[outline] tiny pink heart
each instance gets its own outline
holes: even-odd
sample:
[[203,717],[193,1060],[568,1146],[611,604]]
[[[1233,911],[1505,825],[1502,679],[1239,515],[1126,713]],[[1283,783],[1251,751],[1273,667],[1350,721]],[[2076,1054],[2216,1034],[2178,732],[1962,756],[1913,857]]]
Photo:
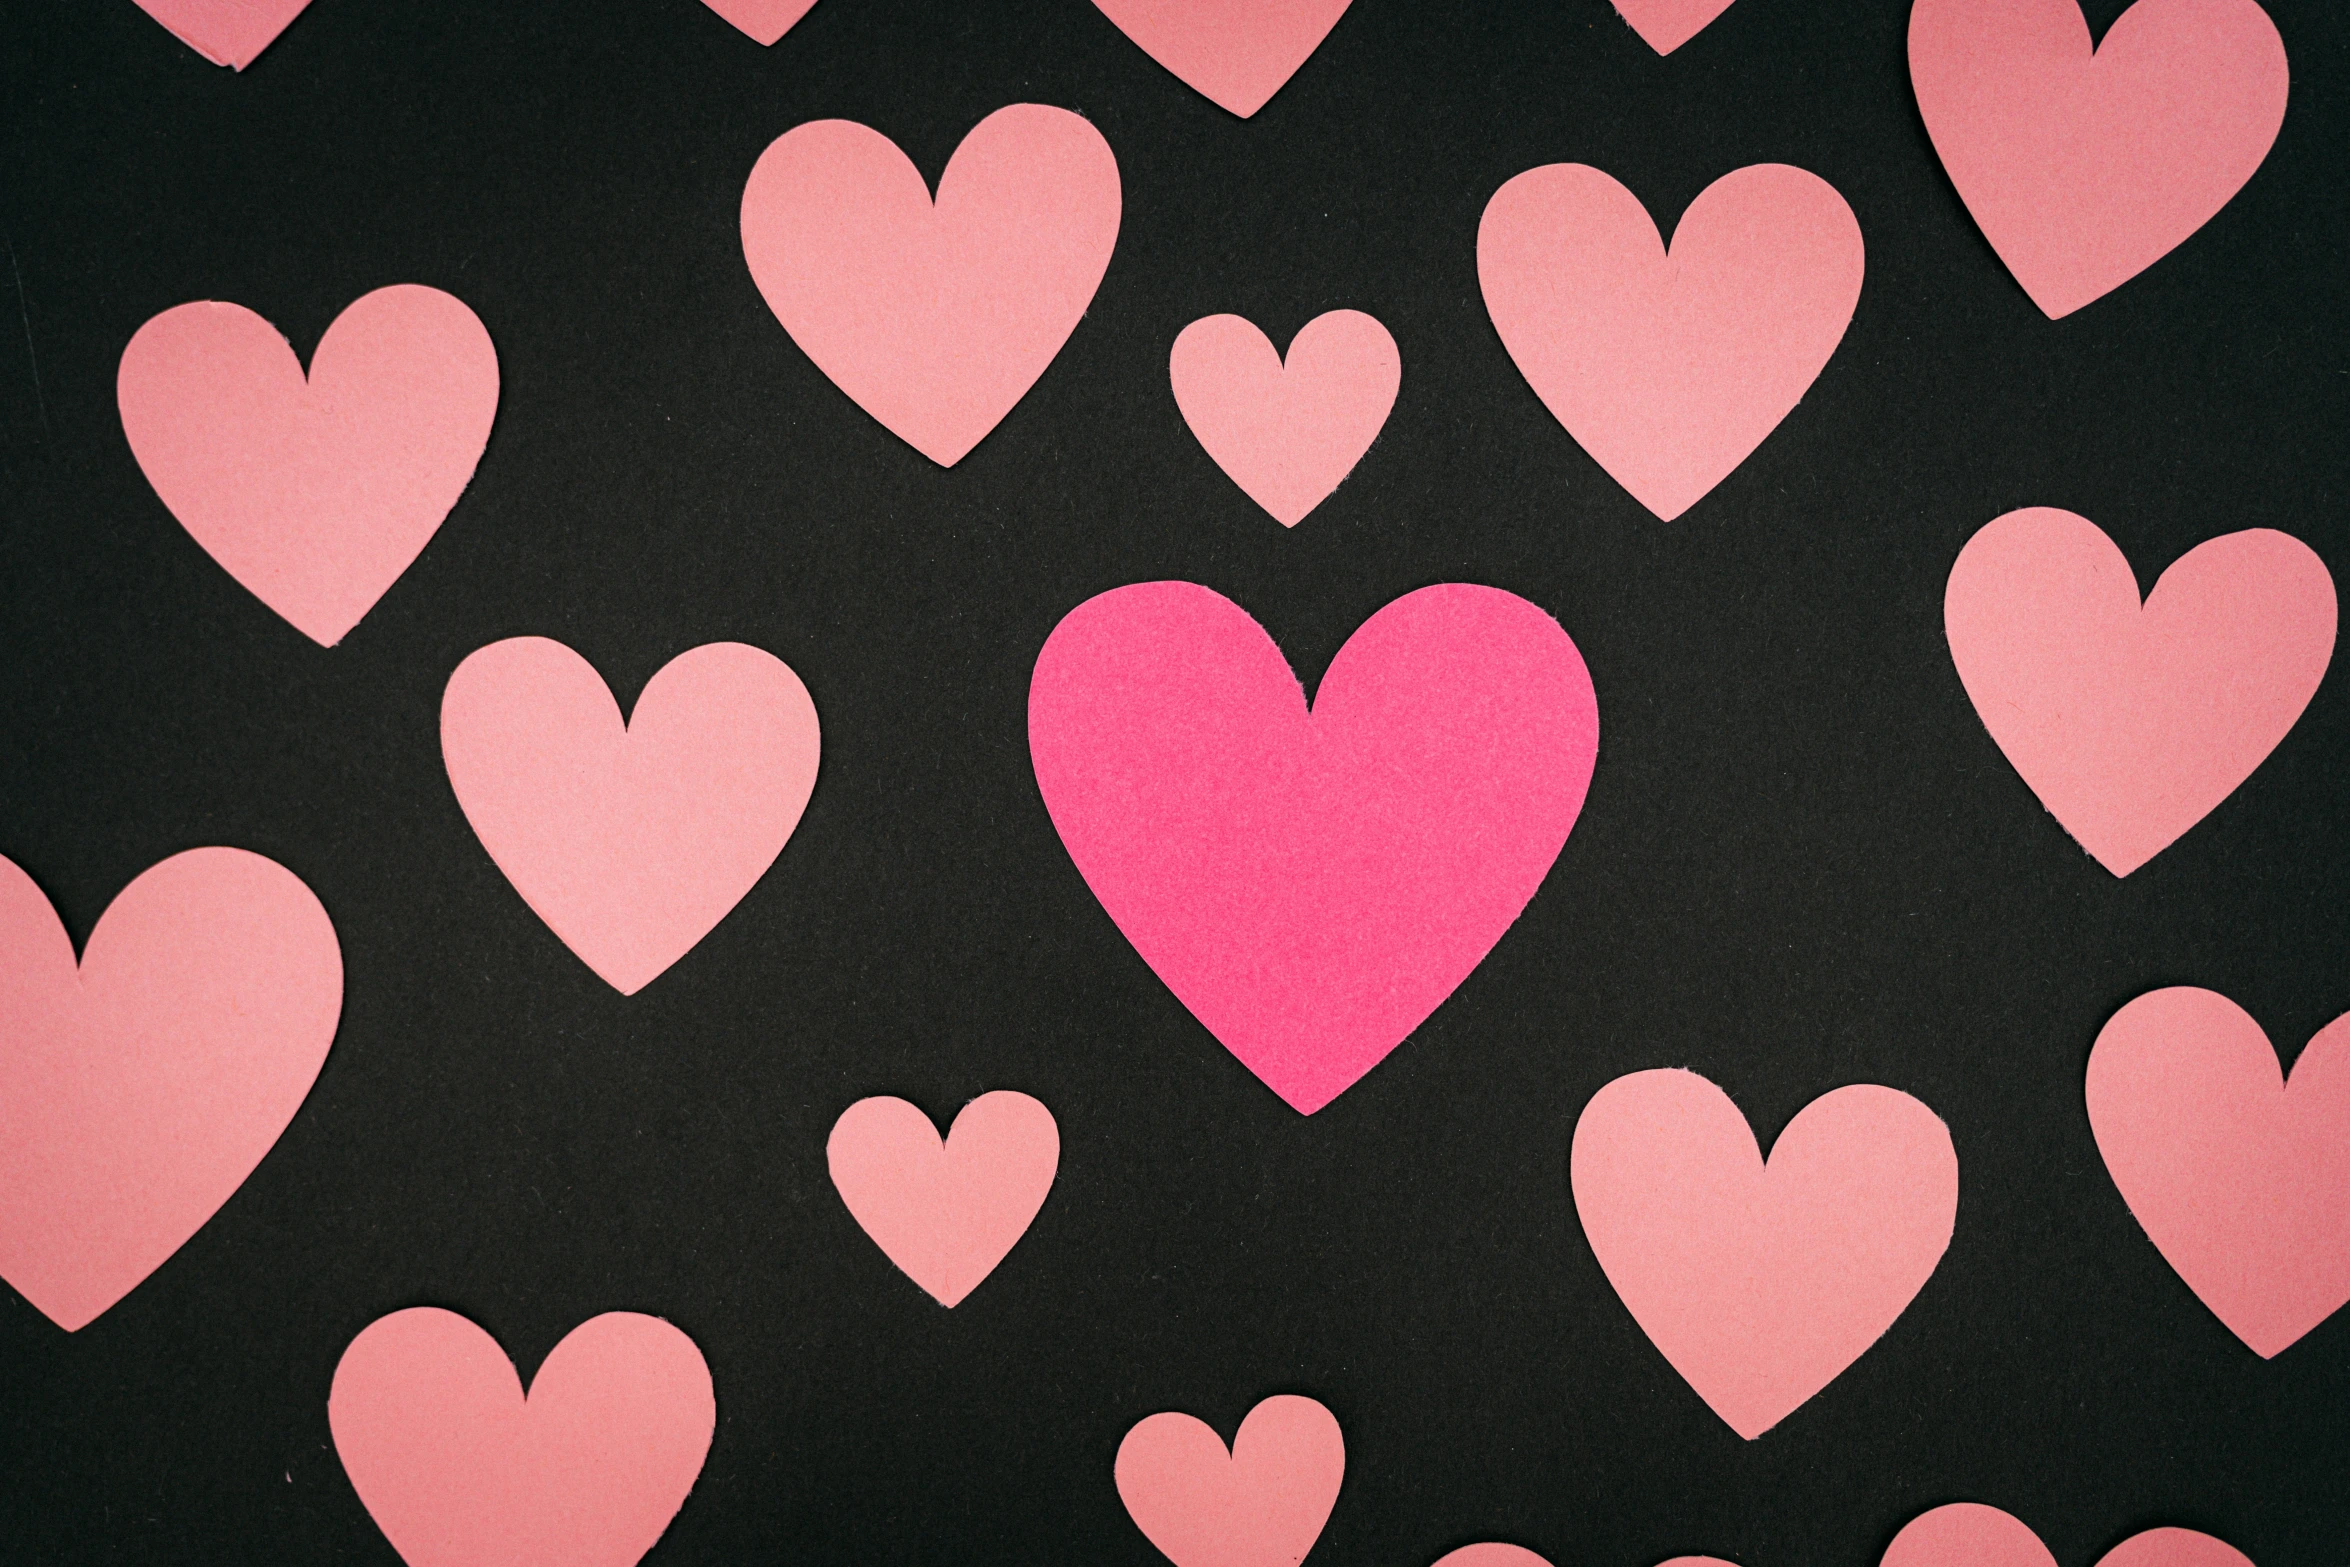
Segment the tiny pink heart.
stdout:
[[[2056,1567],[2055,1559],[2031,1528],[2001,1509],[1978,1503],[1956,1503],[1934,1508],[1913,1520],[1896,1536],[1881,1560],[1881,1567]],[[2125,1540],[2104,1555],[2098,1567],[2253,1567],[2248,1558],[2212,1536],[2181,1528],[2169,1527],[2144,1531]]]
[[1252,117],[1318,48],[1352,0],[1094,0],[1095,6],[1152,59],[1196,91],[1241,119]]
[[580,959],[623,994],[634,994],[699,943],[767,871],[793,832],[813,791],[820,754],[820,728],[814,705],[799,678],[772,654],[738,643],[711,643],[677,656],[647,683],[628,722],[601,677],[575,651],[547,638],[525,637],[496,642],[471,654],[451,676],[441,709],[444,759],[458,804],[491,857],[527,903]]
[[817,0],[704,0],[710,9],[747,36],[763,45],[773,45],[812,8]]
[[1384,325],[1361,311],[1339,310],[1320,315],[1293,338],[1286,363],[1262,331],[1239,315],[1215,315],[1193,322],[1177,337],[1170,356],[1170,377],[1178,407],[1201,446],[1238,486],[1285,527],[1295,525],[1331,494],[1369,449],[1390,414],[1400,383],[1400,355]]
[[1339,1424],[1326,1407],[1307,1396],[1279,1395],[1263,1400],[1244,1418],[1229,1452],[1212,1428],[1188,1414],[1162,1411],[1136,1424],[1122,1441],[1114,1465],[1119,1494],[1136,1526],[1175,1567],[1297,1567],[1318,1539],[1338,1496],[1346,1463]]
[[1060,1146],[1057,1126],[1047,1107],[1024,1093],[995,1090],[966,1104],[943,1143],[927,1114],[901,1098],[875,1097],[857,1102],[838,1119],[828,1142],[828,1163],[833,1184],[852,1217],[890,1260],[945,1307],[954,1307],[991,1273],[1027,1231],[1055,1181]]
[[140,9],[211,63],[230,66],[241,73],[306,7],[311,0],[135,0]]
[[1856,308],[1864,269],[1864,242],[1849,207],[1830,185],[1804,170],[1766,163],[1736,170],[1711,184],[1686,210],[1668,249],[1640,201],[1610,176],[1586,165],[1560,164],[1531,169],[1502,185],[1485,209],[1478,236],[1478,271],[1487,308],[1505,348],[1543,403],[1593,459],[1652,513],[1668,521],[1680,515],[1734,471],[1789,414],[1832,357]]
[[88,1324],[160,1267],[234,1194],[278,1140],[317,1078],[337,1028],[344,982],[338,939],[317,898],[287,869],[248,851],[214,846],[180,853],[154,865],[123,889],[93,928],[80,963],[48,900],[20,868],[0,858],[0,1276],[68,1332]]
[[1706,27],[1728,8],[1733,0],[1613,0],[1614,6],[1627,23],[1660,55],[1668,55]]
[[578,1326],[546,1357],[527,1395],[511,1361],[491,1337],[465,1318],[438,1308],[412,1308],[378,1319],[353,1340],[336,1368],[329,1399],[330,1426],[338,1455],[360,1500],[408,1567],[633,1567],[666,1531],[701,1471],[715,1429],[714,1390],[702,1355],[686,1334],[659,1318],[628,1312],[602,1314]]
[[2329,571],[2312,550],[2283,532],[2257,528],[2206,541],[2168,567],[2141,606],[2136,575],[2118,547],[2088,519],[2051,507],[2007,513],[1974,534],[1953,565],[1945,601],[1946,636],[1962,683],[1991,736],[2046,808],[2086,850],[2116,876],[2128,876],[2202,819],[2247,779],[2296,723],[2329,666],[2336,630],[2336,598]]

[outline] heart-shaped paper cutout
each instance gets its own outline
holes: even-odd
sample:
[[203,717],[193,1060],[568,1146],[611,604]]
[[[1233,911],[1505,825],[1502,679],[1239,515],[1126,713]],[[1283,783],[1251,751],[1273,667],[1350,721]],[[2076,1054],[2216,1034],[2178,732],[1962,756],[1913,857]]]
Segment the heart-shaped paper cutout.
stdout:
[[703,0],[708,7],[744,34],[762,45],[772,46],[812,8],[817,0]]
[[1537,1553],[1522,1547],[1500,1542],[1480,1542],[1458,1548],[1439,1559],[1433,1567],[1553,1567],[1549,1561]]
[[944,1306],[954,1307],[994,1270],[1028,1229],[1052,1187],[1060,1149],[1057,1125],[1045,1105],[1023,1093],[995,1090],[966,1104],[943,1143],[927,1114],[901,1098],[875,1096],[852,1105],[835,1123],[827,1148],[831,1179],[850,1214],[889,1259]]
[[1338,1496],[1346,1465],[1339,1423],[1319,1401],[1295,1394],[1265,1398],[1244,1418],[1229,1452],[1211,1426],[1187,1414],[1166,1411],[1141,1420],[1122,1440],[1114,1465],[1119,1494],[1138,1529],[1177,1567],[1298,1567],[1318,1539]]
[[1355,310],[1336,310],[1318,317],[1297,333],[1285,361],[1262,331],[1239,315],[1215,315],[1193,322],[1177,337],[1170,356],[1170,378],[1179,409],[1199,443],[1236,484],[1285,527],[1294,526],[1333,492],[1375,441],[1394,403],[1400,382],[1400,356],[1391,336],[1375,318]]
[[[1887,1549],[1880,1567],[2056,1567],[2055,1559],[2031,1528],[2001,1509],[1978,1503],[1956,1503],[1935,1508],[1906,1524]],[[2098,1567],[2253,1567],[2248,1558],[2216,1538],[2193,1530],[2169,1527],[2144,1531],[2125,1540],[2104,1555]]]
[[1196,91],[1240,118],[1250,118],[1276,93],[1319,46],[1349,6],[1352,0],[1093,0],[1097,8],[1150,57]]
[[242,71],[307,7],[311,0],[136,0],[139,8],[210,62]]
[[1730,6],[1733,0],[1612,0],[1615,8],[1627,23],[1660,55],[1668,55],[1705,28]]
[[443,757],[460,807],[491,857],[527,903],[590,968],[624,994],[634,994],[700,942],[766,872],[794,831],[813,789],[820,755],[820,728],[814,705],[797,675],[768,652],[739,643],[712,643],[679,655],[648,681],[628,722],[594,667],[558,641],[526,636],[494,643],[471,654],[451,676],[441,709]]

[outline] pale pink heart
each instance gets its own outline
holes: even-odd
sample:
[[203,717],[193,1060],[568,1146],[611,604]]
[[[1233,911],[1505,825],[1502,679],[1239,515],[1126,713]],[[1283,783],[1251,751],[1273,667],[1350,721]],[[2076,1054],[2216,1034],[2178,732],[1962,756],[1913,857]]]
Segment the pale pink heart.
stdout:
[[1732,1429],[1752,1441],[1816,1394],[1880,1338],[1932,1275],[1952,1236],[1958,1189],[1957,1160],[1947,1127],[1913,1097],[1879,1085],[1848,1085],[1811,1102],[1783,1131],[1766,1163],[1746,1118],[1717,1086],[1686,1070],[1651,1070],[1615,1079],[1585,1106],[1572,1141],[1571,1178],[1576,1207],[1594,1255],[1636,1322],[1685,1380]]
[[1783,164],[1740,168],[1714,182],[1685,210],[1669,250],[1640,201],[1608,174],[1586,165],[1562,164],[1532,169],[1503,184],[1485,208],[1478,236],[1478,271],[1488,312],[1505,347],[1542,402],[1602,468],[1654,514],[1668,521],[1680,515],[1735,470],[1790,413],[1832,357],[1854,312],[1862,285],[1865,251],[1859,227],[1841,196],[1819,177]]
[[[1459,1548],[1438,1559],[1433,1567],[1553,1567],[1547,1559],[1528,1549],[1500,1542],[1481,1542]],[[1670,1562],[1664,1567],[1675,1567]]]
[[[2056,1567],[2055,1559],[2031,1528],[2001,1509],[1978,1503],[1957,1503],[1934,1508],[1911,1521],[1898,1533],[1881,1560],[1881,1567]],[[2225,1543],[2197,1531],[2167,1527],[2144,1531],[2125,1540],[2104,1555],[2098,1567],[2253,1567],[2247,1558]]]
[[136,0],[139,8],[211,63],[230,66],[241,73],[305,8],[311,0]]
[[712,643],[678,655],[647,683],[628,722],[594,667],[558,641],[526,636],[490,644],[464,659],[449,681],[441,710],[444,759],[458,803],[490,856],[527,903],[590,968],[624,994],[634,994],[699,943],[767,871],[793,832],[813,791],[820,755],[820,725],[800,678],[771,654],[740,643]]
[[1668,55],[1702,30],[1728,8],[1733,0],[1613,0],[1614,8],[1658,55]]
[[703,0],[709,8],[743,33],[762,45],[773,45],[812,8],[817,0]]
[[1261,1401],[1242,1422],[1229,1453],[1213,1429],[1189,1414],[1162,1411],[1134,1425],[1122,1441],[1114,1465],[1117,1488],[1134,1524],[1175,1567],[1298,1567],[1318,1539],[1339,1494],[1346,1462],[1340,1426],[1327,1408],[1312,1398],[1279,1394]]
[[926,1113],[902,1099],[875,1096],[855,1103],[838,1119],[827,1144],[831,1181],[853,1218],[889,1259],[944,1306],[954,1307],[994,1270],[1028,1229],[1048,1194],[1056,1174],[1060,1147],[1057,1125],[1046,1107],[1027,1094],[995,1090],[965,1105],[943,1143]]
[[2227,997],[2195,987],[2172,987],[2143,994],[2118,1011],[2100,1034],[2086,1070],[2087,1109],[2101,1155],[2118,1190],[2163,1257],[2230,1330],[2262,1357],[2270,1359],[2350,1302],[2350,1013],[2321,1030],[2302,1051],[2288,1081],[2260,1025]]
[[1950,179],[1995,251],[2046,316],[2060,318],[2122,285],[2176,247],[2218,213],[2261,165],[2281,126],[2290,83],[2286,55],[2274,24],[2253,0],[2138,0],[2095,46],[2077,0],[1918,0],[1912,11],[1907,50],[1921,116]]
[[1079,115],[1043,105],[1016,104],[990,114],[965,137],[941,176],[935,203],[919,172],[890,139],[862,125],[837,119],[800,124],[769,146],[756,163],[743,194],[740,228],[750,272],[771,310],[807,357],[859,406],[934,462],[952,467],[1004,418],[1054,359],[1086,310],[1106,270],[1120,225],[1123,198],[1115,158],[1097,131]]
[[1369,449],[1388,417],[1400,386],[1400,356],[1391,335],[1375,318],[1356,310],[1323,313],[1297,333],[1285,362],[1262,331],[1239,315],[1215,315],[1193,322],[1177,337],[1170,356],[1170,377],[1178,407],[1201,446],[1239,487],[1284,526],[1294,526],[1330,495]]
[[1352,0],[1094,0],[1095,6],[1152,59],[1196,91],[1241,119],[1252,117],[1316,50],[1347,9]]
[[1302,1114],[1316,1112],[1384,1058],[1462,982],[1518,917],[1557,857],[1582,807],[1596,757],[1599,715],[1588,672],[1571,639],[1546,612],[1504,591],[1440,583],[1392,602],[1358,628],[1331,664],[1312,707],[1272,638],[1238,606],[1198,584],[1156,581],[1112,590],[1072,610],[1047,640],[1034,671],[1028,710],[1032,758],[1042,798],[1078,870],[1121,931],[1185,1006],[1253,1073]]
[[174,854],[125,886],[93,928],[78,969],[70,940],[46,898],[20,868],[0,858],[0,1276],[68,1332],[90,1323],[162,1265],[234,1194],[282,1135],[321,1069],[339,1022],[343,977],[339,941],[318,899],[287,869],[247,851],[215,846]]
[[460,1315],[436,1308],[411,1308],[377,1320],[353,1339],[335,1370],[328,1412],[336,1451],[359,1498],[407,1567],[631,1567],[653,1546],[682,1507],[703,1465],[714,1431],[716,1408],[707,1364],[690,1338],[665,1320],[630,1312],[605,1313],[577,1326],[545,1358],[526,1396],[514,1366],[491,1336]]
[[2117,876],[2128,876],[2227,799],[2289,732],[2314,694],[2330,662],[2336,631],[2336,597],[2328,569],[2309,548],[2282,532],[2257,528],[2209,540],[2173,562],[2140,605],[2137,577],[2121,551],[2094,523],[2058,508],[2032,508],[2004,514],[1976,533],[1954,563],[1945,595],[1946,633],[1958,674],[1988,732],[2046,808],[2091,855]]

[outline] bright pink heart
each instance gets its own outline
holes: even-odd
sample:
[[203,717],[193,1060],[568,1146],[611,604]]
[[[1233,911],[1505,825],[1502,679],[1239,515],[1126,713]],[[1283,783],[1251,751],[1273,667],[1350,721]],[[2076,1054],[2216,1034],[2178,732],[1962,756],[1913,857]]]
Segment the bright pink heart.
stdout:
[[954,1307],[988,1276],[1029,1228],[1055,1179],[1060,1145],[1056,1122],[1044,1105],[1024,1093],[996,1090],[965,1105],[943,1143],[927,1114],[901,1098],[873,1097],[854,1103],[836,1122],[827,1147],[831,1179],[851,1215],[890,1260],[944,1306]]
[[228,65],[241,72],[305,9],[310,0],[135,0],[140,9],[213,64]]
[[1262,331],[1239,315],[1215,315],[1193,322],[1175,339],[1169,371],[1178,407],[1199,443],[1236,484],[1284,526],[1294,526],[1329,496],[1368,450],[1388,417],[1399,388],[1401,368],[1397,346],[1382,324],[1362,311],[1341,310],[1324,313],[1302,329],[1292,341],[1286,363]]
[[1668,521],[1680,515],[1738,467],[1794,408],[1832,356],[1856,308],[1864,269],[1864,242],[1850,209],[1830,185],[1801,169],[1766,163],[1736,170],[1713,183],[1687,208],[1668,250],[1640,200],[1600,169],[1564,163],[1532,169],[1503,184],[1486,207],[1478,237],[1478,266],[1485,302],[1502,343],[1543,403],[1595,460],[1652,513]]
[[2230,1000],[2206,989],[2173,986],[2140,996],[2118,1011],[2100,1034],[2087,1069],[2087,1108],[2098,1146],[2117,1188],[2162,1255],[2229,1329],[2265,1359],[2292,1345],[2350,1300],[2350,1013],[2337,1019],[2308,1042],[2288,1081],[2260,1025]]
[[743,33],[762,45],[773,45],[812,8],[817,0],[704,0],[708,7]]
[[1661,56],[1668,55],[1701,31],[1727,9],[1733,0],[1613,0],[1615,7],[1628,24]]
[[1220,1437],[1204,1422],[1180,1412],[1160,1412],[1141,1421],[1123,1438],[1114,1465],[1117,1488],[1133,1522],[1174,1567],[1297,1567],[1317,1540],[1337,1499],[1346,1463],[1339,1424],[1326,1407],[1307,1396],[1279,1395],[1263,1400],[1244,1418],[1228,1454]]
[[287,869],[247,851],[214,846],[173,855],[133,879],[94,926],[78,969],[70,940],[46,898],[18,866],[0,858],[0,1276],[65,1330],[78,1330],[120,1300],[191,1238],[244,1182],[286,1129],[321,1068],[336,1030],[343,990],[338,938],[316,897]]
[[1115,158],[1097,131],[1077,114],[1043,105],[1016,104],[992,113],[968,134],[946,166],[935,203],[918,170],[888,138],[858,123],[831,119],[796,126],[762,153],[745,188],[740,223],[753,279],[782,326],[819,369],[879,422],[941,466],[953,466],[999,423],[1049,366],[1086,310],[1106,270],[1120,225],[1123,198]]
[[1572,1143],[1571,1178],[1575,1203],[1593,1253],[1634,1319],[1701,1398],[1743,1438],[1754,1440],[1820,1391],[1882,1336],[1932,1275],[1952,1236],[1958,1188],[1957,1160],[1947,1127],[1911,1096],[1875,1084],[1842,1087],[1812,1102],[1784,1129],[1767,1163],[1745,1118],[1719,1087],[1686,1070],[1651,1070],[1620,1077],[1602,1089],[1582,1112]]
[[805,687],[786,665],[760,649],[737,643],[711,643],[677,656],[646,684],[629,722],[593,666],[558,641],[527,636],[490,644],[465,659],[450,678],[441,711],[444,759],[457,800],[486,850],[528,904],[587,965],[624,995],[637,992],[695,946],[748,893],[788,842],[812,793],[820,755],[819,719]]
[[1946,171],[1991,245],[2045,315],[2059,319],[2119,286],[2167,254],[2219,212],[2262,163],[2280,128],[2288,94],[2288,62],[2274,24],[2253,0],[2141,0],[2117,19],[2096,48],[2076,0],[1917,0],[1910,19],[1909,58],[1919,109]]
[[[2000,1509],[1977,1503],[1956,1503],[1935,1508],[1911,1521],[1895,1538],[1881,1560],[1881,1567],[2057,1567],[2053,1556],[2030,1528]],[[2106,1552],[2098,1567],[2253,1567],[2248,1558],[2215,1538],[2192,1530],[2165,1527],[2141,1532]]]
[[2283,532],[2257,528],[2209,540],[2172,563],[2140,606],[2137,579],[2120,549],[2092,522],[2057,508],[2031,508],[2006,514],[1979,530],[1960,553],[1949,578],[1945,601],[1946,634],[1961,681],[1991,736],[2047,809],[2088,852],[2117,876],[2128,876],[2209,813],[2252,773],[2298,720],[2329,665],[2336,629],[2336,599],[2329,572],[2313,551]]
[[1150,57],[1196,91],[1240,118],[1252,117],[1316,50],[1348,7],[1352,0],[1093,0],[1099,10]]
[[1581,809],[1596,757],[1599,717],[1589,675],[1575,645],[1548,613],[1499,589],[1439,584],[1394,601],[1361,626],[1330,665],[1313,710],[1273,640],[1238,606],[1198,584],[1155,581],[1106,592],[1073,610],[1048,638],[1033,675],[1029,709],[1032,758],[1044,802],[1076,866],[1121,931],[1185,1006],[1250,1070],[1299,1112],[1313,1114],[1376,1065],[1459,985],[1516,919],[1554,862]]
[[337,1453],[362,1503],[408,1567],[631,1567],[653,1546],[686,1501],[712,1441],[716,1411],[712,1383],[702,1356],[688,1336],[660,1318],[627,1312],[601,1314],[576,1328],[546,1357],[526,1398],[514,1366],[492,1338],[464,1317],[436,1308],[412,1308],[374,1321],[346,1349],[333,1378],[328,1411]]

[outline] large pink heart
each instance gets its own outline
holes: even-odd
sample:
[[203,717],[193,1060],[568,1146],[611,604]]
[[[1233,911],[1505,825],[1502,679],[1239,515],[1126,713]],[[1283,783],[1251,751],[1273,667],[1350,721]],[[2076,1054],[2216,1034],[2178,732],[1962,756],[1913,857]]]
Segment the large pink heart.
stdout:
[[1501,186],[1485,209],[1478,236],[1478,271],[1488,312],[1504,345],[1543,403],[1604,470],[1662,520],[1678,517],[1740,465],[1792,410],[1831,358],[1856,308],[1864,269],[1864,241],[1849,208],[1829,184],[1798,168],[1765,163],[1736,170],[1709,185],[1684,213],[1669,250],[1640,201],[1609,175],[1588,166],[1562,163],[1529,170]]
[[1820,1391],[1882,1336],[1931,1276],[1952,1236],[1958,1189],[1957,1161],[1948,1130],[1930,1109],[1906,1094],[1877,1085],[1847,1085],[1812,1102],[1784,1129],[1767,1163],[1745,1118],[1719,1087],[1686,1070],[1651,1070],[1617,1078],[1587,1104],[1574,1133],[1570,1170],[1575,1204],[1593,1253],[1634,1319],[1691,1387],[1743,1438],[1754,1440]]
[[304,10],[311,0],[135,0],[142,10],[210,62],[229,66],[241,72]]
[[1044,802],[1074,862],[1113,920],[1170,989],[1235,1056],[1296,1110],[1313,1114],[1379,1062],[1470,973],[1521,912],[1556,858],[1581,809],[1597,753],[1598,713],[1590,678],[1577,648],[1550,615],[1510,593],[1461,583],[1424,588],[1388,605],[1360,627],[1331,664],[1313,709],[1273,641],[1240,607],[1195,583],[1155,582],[1119,588],[1080,605],[1057,626],[1038,657],[1029,702],[1031,754]]
[[771,46],[813,7],[815,0],[704,0],[708,7],[757,43]]
[[1401,368],[1396,344],[1381,322],[1360,311],[1338,310],[1321,315],[1297,332],[1285,362],[1262,331],[1238,315],[1215,315],[1193,322],[1177,337],[1170,356],[1170,380],[1179,409],[1200,444],[1237,485],[1284,526],[1293,526],[1327,498],[1365,454],[1387,420],[1399,387]]
[[1046,1107],[1027,1094],[996,1090],[965,1105],[943,1143],[927,1114],[901,1098],[873,1097],[854,1103],[835,1123],[827,1148],[830,1176],[846,1208],[886,1256],[942,1305],[954,1307],[994,1270],[1031,1225],[1054,1182],[1060,1147],[1057,1125]]
[[1134,1524],[1175,1567],[1297,1567],[1318,1539],[1338,1496],[1345,1468],[1344,1440],[1335,1417],[1315,1399],[1279,1394],[1261,1401],[1241,1423],[1229,1453],[1211,1426],[1179,1411],[1155,1414],[1136,1424],[1122,1441],[1114,1465],[1117,1488]]
[[[1932,1509],[1907,1524],[1888,1547],[1879,1567],[2056,1567],[2055,1559],[2031,1528],[2001,1509],[1978,1503],[1954,1503]],[[2214,1537],[2184,1528],[2167,1527],[2144,1531],[2121,1542],[2103,1556],[2098,1567],[2253,1567],[2248,1558]]]
[[1615,7],[1629,25],[1660,55],[1668,55],[1702,30],[1728,8],[1733,0],[1613,0]]
[[438,1308],[412,1308],[378,1319],[353,1340],[336,1368],[329,1399],[330,1426],[338,1455],[362,1503],[408,1567],[632,1567],[657,1541],[684,1503],[704,1463],[715,1425],[714,1393],[704,1358],[686,1334],[659,1318],[628,1312],[602,1314],[578,1326],[546,1357],[527,1396],[513,1365],[491,1337],[465,1318]]
[[1250,118],[1274,95],[1317,48],[1349,6],[1352,0],[1094,0],[1096,7],[1151,58],[1202,95],[1240,118]]
[[2094,523],[2058,508],[2032,508],[2005,514],[1975,533],[1954,564],[1945,594],[1946,633],[1960,680],[1991,736],[2047,809],[2088,852],[2117,876],[2128,876],[2209,813],[2251,774],[2298,720],[2328,667],[2336,632],[2336,601],[2330,573],[2313,551],[2283,532],[2257,528],[2209,540],[2173,562],[2141,605],[2136,577],[2122,552]]
[[226,1203],[277,1141],[315,1081],[337,1028],[343,981],[339,943],[319,900],[283,866],[246,851],[215,846],[181,853],[154,865],[122,890],[94,927],[77,971],[72,944],[46,898],[20,868],[0,858],[0,1276],[68,1332],[88,1324],[156,1270]]
[[2119,1010],[2100,1034],[2087,1068],[2086,1104],[2098,1147],[2119,1192],[2164,1257],[2228,1328],[2265,1359],[2277,1355],[2350,1301],[2350,1013],[2337,1019],[2308,1042],[2287,1082],[2275,1051],[2258,1023],[2230,1000],[2206,989],[2176,986],[2144,994]]
[[2045,315],[2059,319],[2126,282],[2184,241],[2227,204],[2263,161],[2282,124],[2288,89],[2287,59],[2275,26],[2254,0],[2138,0],[2095,46],[2077,0],[1916,0],[1910,15],[1909,60],[1920,113],[1952,182],[1993,248]]
[[1123,198],[1115,158],[1097,131],[1075,113],[1042,105],[1016,104],[990,114],[965,137],[942,174],[935,205],[921,175],[892,141],[859,123],[831,119],[797,126],[765,149],[746,184],[740,215],[743,244],[751,275],[780,323],[819,369],[878,421],[941,466],[953,466],[1002,420],[1051,363],[1086,310],[1106,270],[1120,224]]
[[634,994],[695,946],[759,880],[789,840],[813,791],[820,754],[820,726],[812,701],[796,674],[769,653],[738,643],[713,643],[679,655],[647,682],[629,722],[594,668],[560,642],[527,636],[491,644],[466,658],[449,680],[442,707],[442,746],[453,790],[477,837],[526,902],[589,967],[624,994]]

